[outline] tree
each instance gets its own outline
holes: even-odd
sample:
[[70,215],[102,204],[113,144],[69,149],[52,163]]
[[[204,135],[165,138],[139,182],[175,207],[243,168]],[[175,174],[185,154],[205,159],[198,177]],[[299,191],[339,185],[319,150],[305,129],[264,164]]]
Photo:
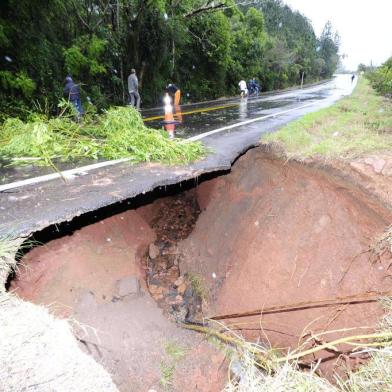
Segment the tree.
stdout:
[[339,60],[338,53],[339,47],[339,43],[340,39],[338,34],[333,31],[332,25],[330,21],[328,21],[325,26],[320,37],[320,50],[319,52],[322,59],[324,60],[325,64],[322,70],[321,75],[326,78],[332,76],[336,69]]
[[179,85],[185,94],[185,99],[198,100],[236,93],[239,78],[257,77],[265,89],[280,88],[299,83],[301,74],[305,74],[308,82],[332,75],[337,57],[338,40],[329,24],[318,41],[309,20],[298,12],[294,12],[280,0],[53,0],[49,2],[45,0],[3,0],[0,10],[0,83],[2,87],[0,94],[0,112],[21,115],[36,106],[48,108],[51,113],[56,113],[57,103],[63,94],[63,80],[70,73],[81,86],[83,97],[89,97],[98,109],[106,108],[111,105],[124,105],[127,101],[127,77],[131,68],[137,69],[144,105],[156,104],[161,98],[164,86],[171,81]]

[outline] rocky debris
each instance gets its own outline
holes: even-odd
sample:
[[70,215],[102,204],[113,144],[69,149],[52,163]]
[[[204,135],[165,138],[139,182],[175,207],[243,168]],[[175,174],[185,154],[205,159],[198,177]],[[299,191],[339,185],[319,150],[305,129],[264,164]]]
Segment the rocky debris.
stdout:
[[192,287],[191,279],[186,275],[181,275],[179,268],[179,260],[182,256],[177,249],[177,243],[181,240],[188,237],[192,231],[200,213],[200,209],[191,191],[160,200],[156,209],[157,213],[153,219],[151,225],[155,231],[157,238],[155,242],[150,245],[144,260],[145,262],[144,268],[146,275],[147,286],[152,297],[167,314],[176,321],[188,321],[202,318],[202,300],[197,292]]

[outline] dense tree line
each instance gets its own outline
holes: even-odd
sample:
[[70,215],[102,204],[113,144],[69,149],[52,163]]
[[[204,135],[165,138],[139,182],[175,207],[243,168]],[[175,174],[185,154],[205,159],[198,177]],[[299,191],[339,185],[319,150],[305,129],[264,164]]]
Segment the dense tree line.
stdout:
[[52,111],[61,97],[64,77],[70,73],[81,85],[85,100],[89,98],[98,109],[113,104],[124,104],[127,100],[126,78],[131,68],[136,68],[139,78],[144,106],[157,103],[165,85],[171,81],[179,85],[188,100],[199,100],[237,93],[237,83],[242,78],[257,77],[264,90],[282,88],[299,83],[302,73],[308,82],[331,76],[337,65],[338,39],[330,24],[326,25],[321,37],[317,38],[308,19],[298,12],[294,12],[279,0],[46,0],[2,0],[0,12],[0,112],[23,114],[23,110]]

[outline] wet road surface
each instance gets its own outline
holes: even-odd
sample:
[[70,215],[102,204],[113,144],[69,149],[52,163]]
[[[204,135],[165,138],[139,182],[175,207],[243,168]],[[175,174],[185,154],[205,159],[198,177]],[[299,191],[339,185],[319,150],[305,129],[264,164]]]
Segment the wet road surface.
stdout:
[[[266,115],[301,106],[305,103],[315,103],[325,101],[332,102],[344,95],[351,92],[353,86],[350,79],[345,75],[339,75],[331,81],[323,84],[310,87],[300,90],[294,90],[285,92],[264,94],[257,97],[231,99],[225,100],[211,101],[207,104],[205,103],[190,105],[185,105],[181,107],[181,111],[183,122],[176,128],[176,136],[182,138],[187,138],[221,127],[233,124]],[[163,127],[163,109],[151,109],[143,112],[143,117],[147,126],[158,129]]]
[[[209,115],[183,115],[184,125],[178,130],[184,135],[201,138],[203,142],[212,152],[202,160],[180,166],[167,166],[156,163],[149,163],[133,165],[128,162],[120,162],[108,167],[108,162],[101,162],[104,166],[90,170],[78,167],[66,183],[60,178],[44,181],[40,178],[31,178],[32,183],[23,185],[12,183],[0,185],[0,236],[24,237],[50,226],[50,230],[57,231],[64,225],[80,216],[81,222],[90,223],[105,216],[110,216],[116,211],[122,211],[139,205],[158,193],[164,195],[172,184],[177,188],[186,183],[195,186],[202,181],[204,175],[210,176],[230,170],[233,162],[250,148],[258,144],[263,133],[272,132],[307,113],[328,106],[341,96],[350,92],[354,86],[339,78],[332,83],[300,91],[293,91],[263,97],[259,99],[237,100],[229,103],[237,105],[204,113]],[[40,168],[15,169],[11,177],[6,177],[5,181],[27,177],[43,173]],[[207,105],[185,105],[183,112],[201,108],[222,106],[222,102],[212,102]],[[150,118],[152,113],[143,113]],[[1,190],[3,185],[9,188]],[[199,120],[203,116],[204,121]]]
[[[232,129],[231,132],[235,131],[246,132],[248,127],[240,126],[242,122],[281,113],[293,109],[293,115],[296,108],[300,108],[309,103],[309,112],[329,105],[341,97],[350,93],[354,86],[349,75],[337,75],[332,81],[302,89],[298,89],[276,93],[263,94],[258,97],[225,99],[187,105],[183,105],[180,109],[182,116],[182,123],[176,127],[176,137],[183,138],[190,138],[223,127],[239,124],[239,126]],[[53,168],[38,166],[34,164],[16,167],[0,160],[0,192],[2,185],[8,184],[27,179],[45,175],[53,172]],[[163,129],[163,108],[146,109],[141,113],[147,126],[157,129]],[[56,163],[56,167],[61,171],[85,166],[100,161],[80,161],[69,163]],[[260,128],[260,134],[272,127],[266,125],[264,120]],[[277,121],[275,117],[269,117],[268,122],[273,123]],[[299,109],[296,118],[303,112]]]

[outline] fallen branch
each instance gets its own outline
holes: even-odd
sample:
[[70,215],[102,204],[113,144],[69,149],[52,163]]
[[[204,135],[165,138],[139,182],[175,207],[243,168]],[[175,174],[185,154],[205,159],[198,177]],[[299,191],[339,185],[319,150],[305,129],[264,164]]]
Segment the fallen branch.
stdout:
[[309,309],[327,307],[346,304],[351,305],[375,302],[377,302],[380,297],[388,296],[392,296],[392,291],[386,292],[371,292],[363,294],[359,294],[343,297],[339,297],[331,299],[326,299],[315,301],[309,301],[286,305],[279,305],[247,312],[219,315],[208,318],[214,320],[222,320],[234,318],[238,318],[271,314],[305,310]]

